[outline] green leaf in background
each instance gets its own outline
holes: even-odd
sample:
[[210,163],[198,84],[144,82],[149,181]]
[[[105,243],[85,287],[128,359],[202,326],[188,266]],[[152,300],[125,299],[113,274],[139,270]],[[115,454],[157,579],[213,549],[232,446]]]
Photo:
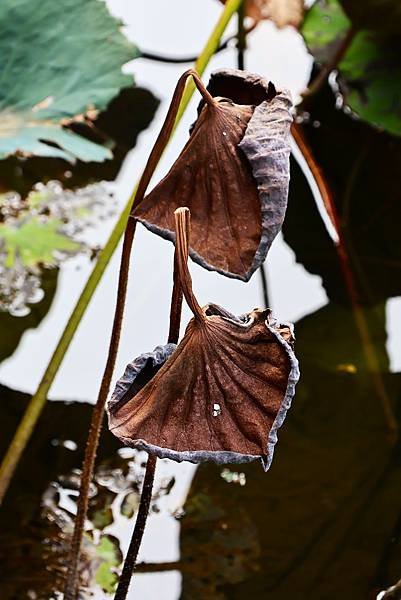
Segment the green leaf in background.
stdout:
[[[362,119],[395,135],[401,135],[401,37],[391,36],[386,38],[380,32],[357,30],[338,67],[340,88],[346,104]],[[350,28],[351,23],[337,0],[318,0],[308,12],[302,28],[302,33],[310,51],[318,62],[325,63],[333,56]]]
[[27,217],[23,218],[22,222],[14,225],[6,224],[0,224],[0,237],[2,248],[6,252],[5,265],[6,269],[14,266],[16,259],[20,259],[24,266],[31,267],[41,263],[48,265],[55,264],[54,255],[55,252],[75,253],[80,249],[80,244],[68,238],[65,234],[59,233],[61,223],[58,219],[53,219],[43,222],[41,218],[37,216]]
[[301,30],[303,36],[309,50],[317,62],[323,63],[327,62],[336,50],[339,44],[342,40],[346,32],[350,28],[351,23],[337,0],[326,0],[325,2],[318,0],[306,14]]
[[67,123],[91,109],[102,110],[121,89],[132,84],[132,78],[122,73],[122,65],[138,55],[138,50],[120,33],[120,23],[109,14],[105,3],[99,0],[44,0],[38,3],[27,0],[3,0],[0,4],[0,68],[1,76],[0,99],[0,159],[15,153],[26,155],[53,156],[72,161],[77,158],[83,161],[101,161],[111,157],[110,150],[85,139],[62,127],[62,123]]
[[114,592],[118,582],[119,578],[117,574],[111,571],[110,566],[106,563],[102,563],[98,568],[96,572],[95,578],[95,582],[102,588],[102,590],[110,594]]
[[401,37],[387,38],[380,39],[371,32],[359,32],[355,37],[339,66],[341,76],[339,82],[347,104],[363,119],[396,135],[401,135]]
[[95,573],[95,581],[105,592],[110,593],[114,591],[118,581],[118,577],[117,573],[113,572],[112,568],[119,566],[122,560],[122,556],[118,540],[110,535],[103,535],[100,540],[99,544],[95,548],[96,556],[102,561]]

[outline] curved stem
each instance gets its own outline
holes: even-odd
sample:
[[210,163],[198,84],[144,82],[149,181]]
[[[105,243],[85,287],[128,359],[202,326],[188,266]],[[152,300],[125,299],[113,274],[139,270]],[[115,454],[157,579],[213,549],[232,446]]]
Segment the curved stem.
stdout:
[[205,317],[203,312],[192,290],[192,281],[188,266],[189,244],[190,220],[190,210],[186,207],[180,207],[174,212],[175,222],[176,244],[177,263],[179,276],[184,296],[188,305],[196,318],[201,321],[204,321]]
[[137,517],[133,533],[124,563],[123,569],[119,581],[114,600],[125,600],[127,595],[143,535],[146,523],[152,496],[152,491],[156,465],[156,456],[149,454],[147,462],[144,480]]
[[191,75],[198,90],[202,96],[204,100],[209,106],[213,107],[217,105],[216,99],[212,96],[204,85],[203,82],[196,71],[192,69],[188,70],[188,75]]

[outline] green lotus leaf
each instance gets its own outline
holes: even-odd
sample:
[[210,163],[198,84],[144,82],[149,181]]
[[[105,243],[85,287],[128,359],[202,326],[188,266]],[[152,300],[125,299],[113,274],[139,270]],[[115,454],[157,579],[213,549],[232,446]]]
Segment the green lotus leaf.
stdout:
[[[346,104],[362,119],[395,135],[401,135],[401,107],[399,90],[401,86],[401,36],[383,36],[381,32],[369,30],[357,30],[343,57],[338,66],[340,88]],[[345,37],[351,26],[351,22],[337,0],[318,0],[308,12],[302,28],[302,33],[310,51],[318,63],[325,63],[333,56]]]
[[351,25],[351,21],[349,20],[341,6],[337,0],[328,0],[324,2],[318,0],[307,13],[301,31],[309,50],[316,60],[321,63],[327,62],[341,42],[347,30]]
[[0,159],[14,154],[64,158],[72,162],[76,159],[84,161],[103,161],[112,156],[109,149],[82,137],[63,127],[90,109],[102,110],[120,90],[132,84],[132,78],[122,73],[121,66],[138,55],[136,47],[128,42],[120,30],[120,23],[110,15],[104,2],[97,0],[63,0],[56,2],[45,0],[39,3],[33,3],[29,0],[3,0],[0,5],[0,71],[2,75],[2,84],[0,88]]

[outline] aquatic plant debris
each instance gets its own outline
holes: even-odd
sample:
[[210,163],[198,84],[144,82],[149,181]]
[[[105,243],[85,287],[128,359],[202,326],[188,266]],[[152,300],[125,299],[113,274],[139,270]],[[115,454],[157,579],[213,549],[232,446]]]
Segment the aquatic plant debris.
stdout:
[[222,70],[213,72],[207,89],[213,98],[201,103],[199,115],[186,145],[168,173],[160,182],[134,209],[133,215],[149,229],[167,239],[175,240],[173,210],[184,205],[190,209],[194,225],[191,237],[190,257],[207,269],[216,271],[227,276],[247,281],[266,258],[267,253],[283,222],[288,197],[291,112],[291,100],[288,91],[277,91],[273,84],[256,75],[238,70]]
[[124,444],[153,453],[161,458],[168,458],[178,461],[186,460],[197,463],[210,460],[217,463],[246,462],[260,458],[266,470],[270,467],[279,428],[291,403],[299,375],[298,364],[292,348],[294,339],[291,324],[279,324],[272,316],[270,310],[255,309],[248,314],[236,318],[223,308],[213,304],[200,307],[193,293],[191,277],[187,266],[189,215],[188,209],[181,208],[175,212],[177,241],[177,261],[180,279],[186,301],[194,314],[179,345],[171,344],[157,347],[154,352],[141,355],[128,366],[108,403],[109,428]]

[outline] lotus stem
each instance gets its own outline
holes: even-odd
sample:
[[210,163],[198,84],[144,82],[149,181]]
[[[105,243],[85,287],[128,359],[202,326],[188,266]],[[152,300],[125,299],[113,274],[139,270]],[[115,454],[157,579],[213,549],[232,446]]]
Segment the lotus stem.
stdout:
[[[238,27],[236,36],[237,42],[237,65],[238,69],[243,70],[245,69],[245,54],[247,47],[247,34],[255,28],[256,23],[255,22],[251,28],[246,29],[244,24],[245,12],[245,7],[243,2],[237,12]],[[263,304],[264,308],[269,308],[269,302],[267,280],[266,272],[264,263],[262,263],[259,268],[259,273],[262,292]]]
[[[136,522],[121,574],[114,600],[125,600],[126,596],[128,592],[144,532],[152,496],[152,491],[157,459],[157,458],[149,453],[145,474],[144,482],[141,495]],[[174,266],[173,287],[170,314],[170,322],[168,338],[169,343],[178,343],[182,311],[183,292],[179,274],[179,259],[176,245],[174,256]]]
[[124,563],[122,572],[119,581],[114,600],[125,600],[128,592],[132,576],[142,539],[147,519],[152,496],[152,491],[157,459],[155,455],[149,454],[147,462],[144,480],[137,517],[133,533]]

